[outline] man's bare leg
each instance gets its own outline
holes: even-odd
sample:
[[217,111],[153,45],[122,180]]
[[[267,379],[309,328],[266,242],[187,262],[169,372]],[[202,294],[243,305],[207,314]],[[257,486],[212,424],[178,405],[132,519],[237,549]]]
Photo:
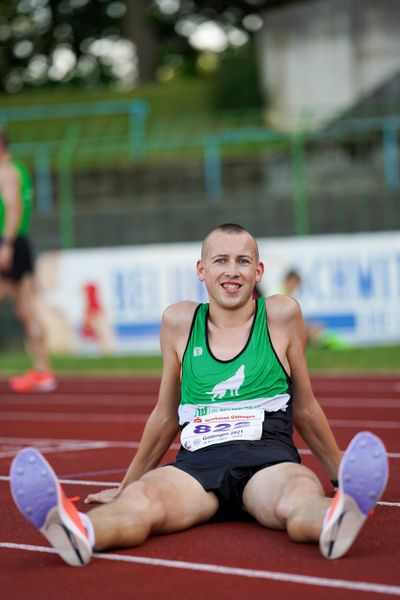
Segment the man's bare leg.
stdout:
[[1,304],[6,297],[11,297],[11,284],[9,280],[5,278],[0,275],[0,302]]
[[205,491],[201,485],[192,477],[186,473],[172,466],[166,466],[149,472],[142,477],[140,481],[135,482],[126,487],[118,499],[110,503],[92,509],[87,514],[93,524],[95,535],[95,550],[123,547],[132,547],[140,545],[152,534],[162,534],[180,531],[209,520],[215,513],[218,507],[218,500],[213,493]]
[[11,295],[14,305],[15,312],[23,327],[28,347],[33,359],[34,367],[42,372],[50,369],[46,346],[45,331],[38,315],[37,304],[37,295],[35,287],[34,277],[30,274],[26,274],[19,282],[14,282],[10,285]]
[[73,504],[66,497],[54,471],[43,455],[34,448],[23,448],[12,461],[10,472],[10,485],[14,502],[22,514],[36,529],[40,531],[65,561],[72,566],[81,566],[89,563],[94,550],[104,550],[110,548],[132,547],[142,544],[150,534],[169,533],[182,530],[208,520],[214,515],[218,507],[218,500],[212,492],[205,492],[199,483],[189,475],[171,466],[161,467],[144,475],[142,479],[128,486],[117,500],[93,509],[86,514],[78,512]]
[[312,471],[301,465],[293,463],[281,463],[261,470],[252,477],[244,489],[243,502],[245,509],[263,525],[269,528],[287,530],[291,539],[297,542],[317,542],[320,535],[325,514],[332,500],[326,497],[318,479]]

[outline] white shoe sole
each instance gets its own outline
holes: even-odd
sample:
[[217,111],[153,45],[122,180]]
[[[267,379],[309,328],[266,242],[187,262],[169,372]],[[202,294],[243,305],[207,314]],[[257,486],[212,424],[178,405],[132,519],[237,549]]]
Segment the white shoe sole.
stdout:
[[52,380],[47,382],[39,383],[37,385],[33,391],[49,392],[53,391],[57,388],[58,384],[57,380]]

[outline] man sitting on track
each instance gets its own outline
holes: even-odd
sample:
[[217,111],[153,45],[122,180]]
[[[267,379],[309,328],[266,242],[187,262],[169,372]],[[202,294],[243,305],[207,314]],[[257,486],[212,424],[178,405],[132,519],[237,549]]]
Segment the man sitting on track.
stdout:
[[[318,542],[323,556],[336,559],[347,552],[370,512],[384,491],[388,475],[387,455],[382,441],[370,432],[361,432],[355,436],[343,458],[323,411],[313,395],[304,354],[306,331],[297,300],[281,295],[253,300],[253,287],[263,277],[264,265],[259,259],[256,240],[239,225],[225,224],[211,231],[203,243],[201,259],[197,263],[198,278],[206,284],[210,303],[201,305],[188,301],[169,306],[164,312],[161,331],[163,370],[158,400],[146,424],[139,448],[119,488],[90,495],[86,501],[103,503],[86,514],[79,513],[65,497],[53,471],[41,454],[32,448],[23,449],[14,459],[11,469],[11,486],[14,499],[21,513],[41,531],[68,564],[77,565],[89,563],[93,550],[133,547],[143,543],[150,534],[173,533],[216,518],[252,517],[267,528],[285,529],[293,540],[299,542]],[[317,476],[301,463],[292,439],[292,422],[333,480],[339,479],[339,490],[333,500],[326,497]],[[174,463],[156,468],[180,429],[182,445]]]

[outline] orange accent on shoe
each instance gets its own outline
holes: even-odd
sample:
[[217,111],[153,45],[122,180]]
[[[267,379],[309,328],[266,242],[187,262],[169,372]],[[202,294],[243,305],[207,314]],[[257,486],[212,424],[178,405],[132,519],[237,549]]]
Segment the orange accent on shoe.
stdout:
[[60,493],[63,508],[68,515],[74,523],[79,529],[85,537],[87,537],[87,533],[86,529],[83,524],[78,511],[72,502],[68,499],[60,486],[61,495]]
[[19,392],[44,391],[50,391],[54,390],[57,384],[54,374],[50,371],[39,371],[32,369],[21,375],[11,378],[9,381],[10,388],[14,391]]
[[335,494],[328,510],[325,521],[327,524],[331,518],[336,506],[339,501],[340,497],[340,490],[338,490]]
[[81,497],[79,496],[75,496],[73,497],[69,497],[67,498],[70,502],[75,503],[81,500]]

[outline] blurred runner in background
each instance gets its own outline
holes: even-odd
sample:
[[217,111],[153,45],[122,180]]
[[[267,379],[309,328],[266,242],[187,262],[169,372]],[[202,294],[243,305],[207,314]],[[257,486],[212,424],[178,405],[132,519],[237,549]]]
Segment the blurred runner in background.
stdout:
[[56,380],[50,368],[46,348],[44,330],[38,316],[32,253],[27,235],[30,227],[33,191],[33,186],[29,173],[23,165],[12,158],[4,131],[0,129],[0,302],[8,296],[12,301],[16,315],[23,327],[29,350],[33,357],[33,368],[21,376],[13,377],[10,381],[10,386],[15,392],[52,391],[56,386]]

